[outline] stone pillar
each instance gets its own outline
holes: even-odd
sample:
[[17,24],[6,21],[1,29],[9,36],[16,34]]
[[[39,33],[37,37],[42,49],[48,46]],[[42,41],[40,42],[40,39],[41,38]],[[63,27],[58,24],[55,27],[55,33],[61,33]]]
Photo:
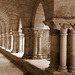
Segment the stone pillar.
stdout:
[[24,43],[25,38],[23,33],[23,54],[24,52],[24,47],[25,41]]
[[27,36],[25,36],[25,40],[24,49],[24,54],[22,58],[27,58],[25,59],[29,58],[29,37]]
[[49,71],[53,72],[51,71],[55,70],[58,70],[59,66],[60,53],[60,40],[59,31],[52,28],[50,28],[50,46],[51,44],[50,49],[50,62]]
[[11,37],[10,33],[6,33],[6,39],[5,37],[6,41],[5,45],[6,43],[6,49],[10,50],[11,48]]
[[30,38],[29,38],[31,30],[30,32],[30,28],[23,28],[23,31],[25,39],[24,42],[25,42],[24,45],[24,53],[22,58],[25,59],[26,59],[30,58],[29,54],[30,46]]
[[12,32],[10,32],[11,40],[11,47],[10,49],[12,52],[13,48],[13,37]]
[[67,63],[67,29],[61,29],[60,32],[60,62],[59,71],[66,72],[67,72],[67,65],[66,67]]
[[[44,24],[49,26],[50,28],[50,65],[46,71],[48,71],[52,74],[55,72],[53,71],[57,71],[59,67],[59,60],[60,52],[59,54],[60,50],[60,45],[59,41],[60,43],[59,31],[58,27],[59,27],[58,25],[60,24],[56,23],[58,24],[54,23],[54,20],[53,22],[50,18],[50,20],[47,20],[43,21]],[[58,22],[59,22],[59,21],[58,20]],[[60,27],[60,28],[61,28],[62,27]]]
[[22,24],[21,19],[20,17],[19,26],[19,30],[18,28],[19,36],[19,53],[23,53],[23,43],[24,39],[23,41],[24,37],[24,36],[22,32]]
[[6,33],[4,33],[4,47],[6,50]]
[[1,48],[2,46],[2,39],[3,41],[2,36],[2,32],[1,35]]
[[1,39],[2,35],[0,33],[0,47],[2,43],[2,37]]
[[41,50],[42,46],[41,48],[42,40],[42,32],[44,31],[39,30],[40,32],[38,34],[38,49],[37,54],[38,58],[42,58],[41,52],[43,52]]
[[19,33],[19,53],[23,53],[23,39],[24,35],[21,33]]
[[33,59],[37,59],[37,52],[38,48],[37,50],[37,44],[38,42],[37,37],[38,35],[36,30],[32,31],[34,32],[33,39]]
[[5,35],[3,31],[2,33],[2,48],[5,48],[5,43],[4,45],[5,41]]
[[73,72],[75,72],[75,30],[71,30],[70,33],[70,67],[69,65],[70,70],[68,71]]
[[41,29],[39,29],[33,28],[33,34],[32,32],[33,36],[33,39],[32,37],[33,41],[33,47],[32,45],[33,49],[33,56],[32,54],[33,58],[34,59],[38,59],[42,58],[42,53],[41,55],[42,50],[41,52],[42,48],[41,50],[42,46],[41,48],[42,40],[42,34],[43,30]]
[[[60,65],[58,71],[59,71],[61,72],[57,72],[57,69],[49,68],[48,71],[49,71],[51,75],[68,75],[66,74],[70,75],[73,74],[71,75],[75,74],[74,71],[75,73],[75,19],[69,19],[57,18],[53,18],[53,23],[54,21],[53,25],[49,26],[52,27],[54,29],[56,29],[60,31]],[[71,69],[69,70],[70,72],[67,71],[67,45],[68,45],[67,42],[67,31],[68,29],[72,30],[70,32],[70,41],[69,39],[70,43],[70,57],[69,61],[70,61],[70,65],[69,68]],[[50,22],[47,23],[50,25]],[[56,60],[55,57],[54,60]],[[53,63],[52,60],[51,62]],[[57,62],[59,62],[58,60]],[[69,64],[68,62],[68,66]],[[71,72],[73,73],[70,73]]]
[[13,37],[13,48],[12,53],[18,53],[19,51],[19,36],[18,31],[12,31]]

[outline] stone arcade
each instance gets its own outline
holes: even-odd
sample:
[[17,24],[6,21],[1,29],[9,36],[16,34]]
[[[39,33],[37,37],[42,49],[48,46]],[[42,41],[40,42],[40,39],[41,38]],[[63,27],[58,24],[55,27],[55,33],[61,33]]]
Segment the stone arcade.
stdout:
[[75,0],[0,0],[0,49],[5,50],[8,52],[10,52],[11,56],[14,53],[19,54],[17,53],[22,53],[23,55],[21,59],[29,59],[34,60],[43,59],[50,60],[50,64],[48,68],[46,68],[45,73],[51,75],[75,75]]

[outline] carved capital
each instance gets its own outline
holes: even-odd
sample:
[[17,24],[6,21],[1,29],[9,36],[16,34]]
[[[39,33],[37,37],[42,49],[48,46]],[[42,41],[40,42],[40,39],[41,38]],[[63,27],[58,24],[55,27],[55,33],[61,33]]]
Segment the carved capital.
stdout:
[[39,30],[38,33],[38,37],[42,37],[43,31],[44,30]]
[[38,30],[33,30],[33,36],[36,37],[38,36]]
[[30,28],[22,28],[24,35],[25,36],[30,36],[28,37],[32,36],[32,29]]
[[60,18],[62,19],[56,18],[54,18],[53,21],[54,23],[53,28],[58,30],[65,29],[69,29],[72,30],[70,29],[75,29],[75,19],[64,19]]
[[19,35],[18,31],[12,31],[12,35],[15,36],[19,36]]
[[38,37],[42,37],[42,35],[45,29],[43,29],[33,28],[32,27],[34,36]]
[[65,29],[72,29],[71,25],[67,23],[57,23],[59,24],[55,24],[54,23],[53,28],[58,30]]

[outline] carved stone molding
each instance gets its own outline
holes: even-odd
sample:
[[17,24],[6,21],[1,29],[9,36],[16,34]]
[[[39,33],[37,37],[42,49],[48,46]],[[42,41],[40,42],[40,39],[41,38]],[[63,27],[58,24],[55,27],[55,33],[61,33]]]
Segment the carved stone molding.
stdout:
[[19,35],[18,31],[12,31],[12,35],[15,36],[19,36]]
[[24,35],[25,36],[31,36],[32,31],[31,28],[22,28]]
[[23,28],[24,37],[25,36],[35,37],[33,36],[41,37],[44,31],[49,31],[49,29],[45,29],[33,28]]
[[72,30],[70,29],[74,30],[75,28],[75,19],[69,19],[57,18],[52,18],[54,19],[50,20],[43,21],[44,24],[49,26],[51,28],[59,30],[62,29],[67,29],[65,28]]
[[56,18],[54,18],[53,21],[54,23],[53,28],[58,30],[65,29],[69,29],[72,30],[70,29],[75,29],[75,19],[64,19],[60,18],[62,19]]

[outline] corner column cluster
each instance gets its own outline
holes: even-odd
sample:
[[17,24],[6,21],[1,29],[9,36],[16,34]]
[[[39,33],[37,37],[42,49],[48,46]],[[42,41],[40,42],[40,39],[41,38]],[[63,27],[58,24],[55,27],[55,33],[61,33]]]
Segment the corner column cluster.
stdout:
[[[41,51],[41,39],[43,30],[40,30],[32,28],[28,28],[26,29],[27,28],[23,29],[23,31],[25,38],[25,46],[23,47],[25,47],[24,51],[25,49],[24,53],[23,58],[34,58],[32,59],[42,58]],[[32,42],[32,43],[31,44],[31,42]]]
[[[60,42],[59,40],[60,44],[59,47],[60,45],[60,49],[58,50],[60,55],[58,55],[60,56],[56,59],[51,59],[51,64],[49,68],[50,68],[50,71],[52,69],[53,71],[53,68],[55,68],[54,71],[57,70],[57,67],[58,69],[58,70],[60,73],[65,72],[73,72],[71,73],[75,72],[75,25],[74,21],[70,20],[65,20],[64,22],[64,19],[53,19],[53,25],[51,26],[49,26],[56,30],[60,32],[59,34],[60,36]],[[57,65],[53,63],[53,60],[56,60],[59,59],[57,62],[60,62],[58,64],[60,65]],[[68,46],[68,41],[71,41],[70,42],[70,46],[69,44],[70,48],[69,46],[70,50],[68,52],[68,48],[67,44]],[[57,56],[58,56],[56,52],[56,55],[54,56],[53,56],[51,52],[51,57],[54,58],[56,57],[55,56]],[[69,40],[68,39],[68,36],[70,36]],[[51,66],[53,65],[54,67]],[[52,52],[52,49],[51,50]],[[67,64],[68,63],[70,64]],[[58,67],[59,66],[59,69]]]

